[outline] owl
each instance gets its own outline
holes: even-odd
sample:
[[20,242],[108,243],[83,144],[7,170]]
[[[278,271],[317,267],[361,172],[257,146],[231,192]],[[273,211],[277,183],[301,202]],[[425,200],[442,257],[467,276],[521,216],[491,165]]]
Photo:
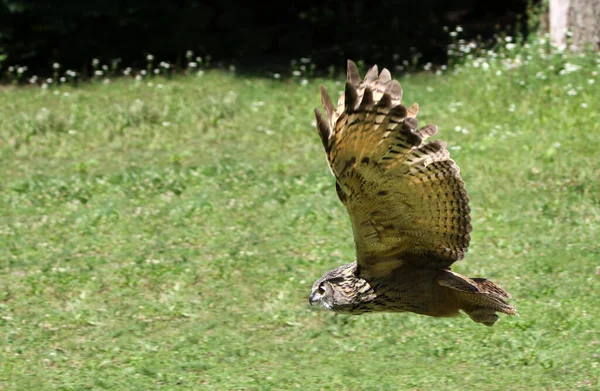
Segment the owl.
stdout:
[[360,314],[371,312],[408,312],[437,317],[457,316],[461,310],[476,322],[491,326],[499,319],[497,313],[517,315],[516,309],[507,302],[511,295],[488,279],[466,277],[451,270],[451,265],[463,258],[468,249],[472,229],[468,195],[457,165],[450,157],[444,141],[425,141],[437,133],[437,126],[429,125],[419,128],[416,119],[419,109],[417,103],[407,108],[401,104],[402,88],[386,68],[379,74],[377,66],[372,67],[361,81],[356,63],[348,61],[347,82],[336,108],[322,86],[321,94],[325,115],[315,109],[317,128],[325,150],[330,170],[334,176],[337,195],[349,214],[355,243],[356,260],[326,273],[314,283],[308,302],[339,313]]

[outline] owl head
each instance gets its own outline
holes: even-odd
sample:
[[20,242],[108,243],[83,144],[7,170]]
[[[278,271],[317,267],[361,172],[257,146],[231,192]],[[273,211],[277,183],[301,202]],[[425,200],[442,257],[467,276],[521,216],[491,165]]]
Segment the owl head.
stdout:
[[365,297],[362,291],[366,283],[365,281],[355,276],[356,263],[351,263],[337,268],[327,273],[320,278],[313,284],[311,293],[309,297],[309,302],[311,305],[320,304],[326,309],[338,312],[353,312],[357,305],[360,305]]

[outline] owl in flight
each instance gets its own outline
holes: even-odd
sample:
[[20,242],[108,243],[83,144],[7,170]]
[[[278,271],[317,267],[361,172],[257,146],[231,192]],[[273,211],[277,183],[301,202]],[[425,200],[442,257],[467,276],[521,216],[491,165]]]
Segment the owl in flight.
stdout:
[[418,104],[407,108],[401,104],[402,88],[386,68],[379,75],[377,66],[372,67],[362,81],[355,63],[348,61],[348,75],[344,93],[335,108],[325,89],[321,87],[322,102],[326,115],[316,110],[317,127],[323,143],[331,171],[335,177],[337,194],[349,213],[355,242],[356,260],[326,273],[314,283],[308,301],[339,313],[358,314],[369,312],[409,312],[438,317],[457,316],[462,309],[474,321],[491,327],[498,319],[496,312],[517,316],[516,308],[507,303],[510,294],[486,278],[468,278],[452,271],[449,266],[463,258],[468,248],[471,233],[469,199],[457,165],[450,157],[444,142],[438,140],[424,142],[438,131],[436,125],[417,127]]

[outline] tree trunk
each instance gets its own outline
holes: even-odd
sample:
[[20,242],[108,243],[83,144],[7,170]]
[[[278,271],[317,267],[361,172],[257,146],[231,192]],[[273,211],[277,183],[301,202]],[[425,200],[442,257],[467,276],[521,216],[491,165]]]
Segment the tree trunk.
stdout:
[[550,31],[552,42],[558,45],[563,45],[567,44],[567,31],[572,33],[570,42],[572,50],[581,50],[587,47],[597,50],[600,49],[600,0],[550,0]]

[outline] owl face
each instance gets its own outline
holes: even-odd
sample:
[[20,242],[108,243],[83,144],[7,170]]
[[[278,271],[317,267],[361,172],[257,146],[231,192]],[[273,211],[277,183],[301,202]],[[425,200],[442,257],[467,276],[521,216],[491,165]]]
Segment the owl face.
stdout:
[[309,298],[310,305],[321,304],[325,309],[343,312],[348,311],[355,304],[358,297],[355,289],[357,279],[354,275],[355,264],[349,264],[340,267],[329,272],[324,275],[314,283]]
[[335,305],[335,296],[334,292],[335,288],[332,283],[327,280],[320,279],[315,282],[312,288],[311,293],[309,297],[309,303],[312,305],[316,304],[320,304],[327,309],[332,310]]

